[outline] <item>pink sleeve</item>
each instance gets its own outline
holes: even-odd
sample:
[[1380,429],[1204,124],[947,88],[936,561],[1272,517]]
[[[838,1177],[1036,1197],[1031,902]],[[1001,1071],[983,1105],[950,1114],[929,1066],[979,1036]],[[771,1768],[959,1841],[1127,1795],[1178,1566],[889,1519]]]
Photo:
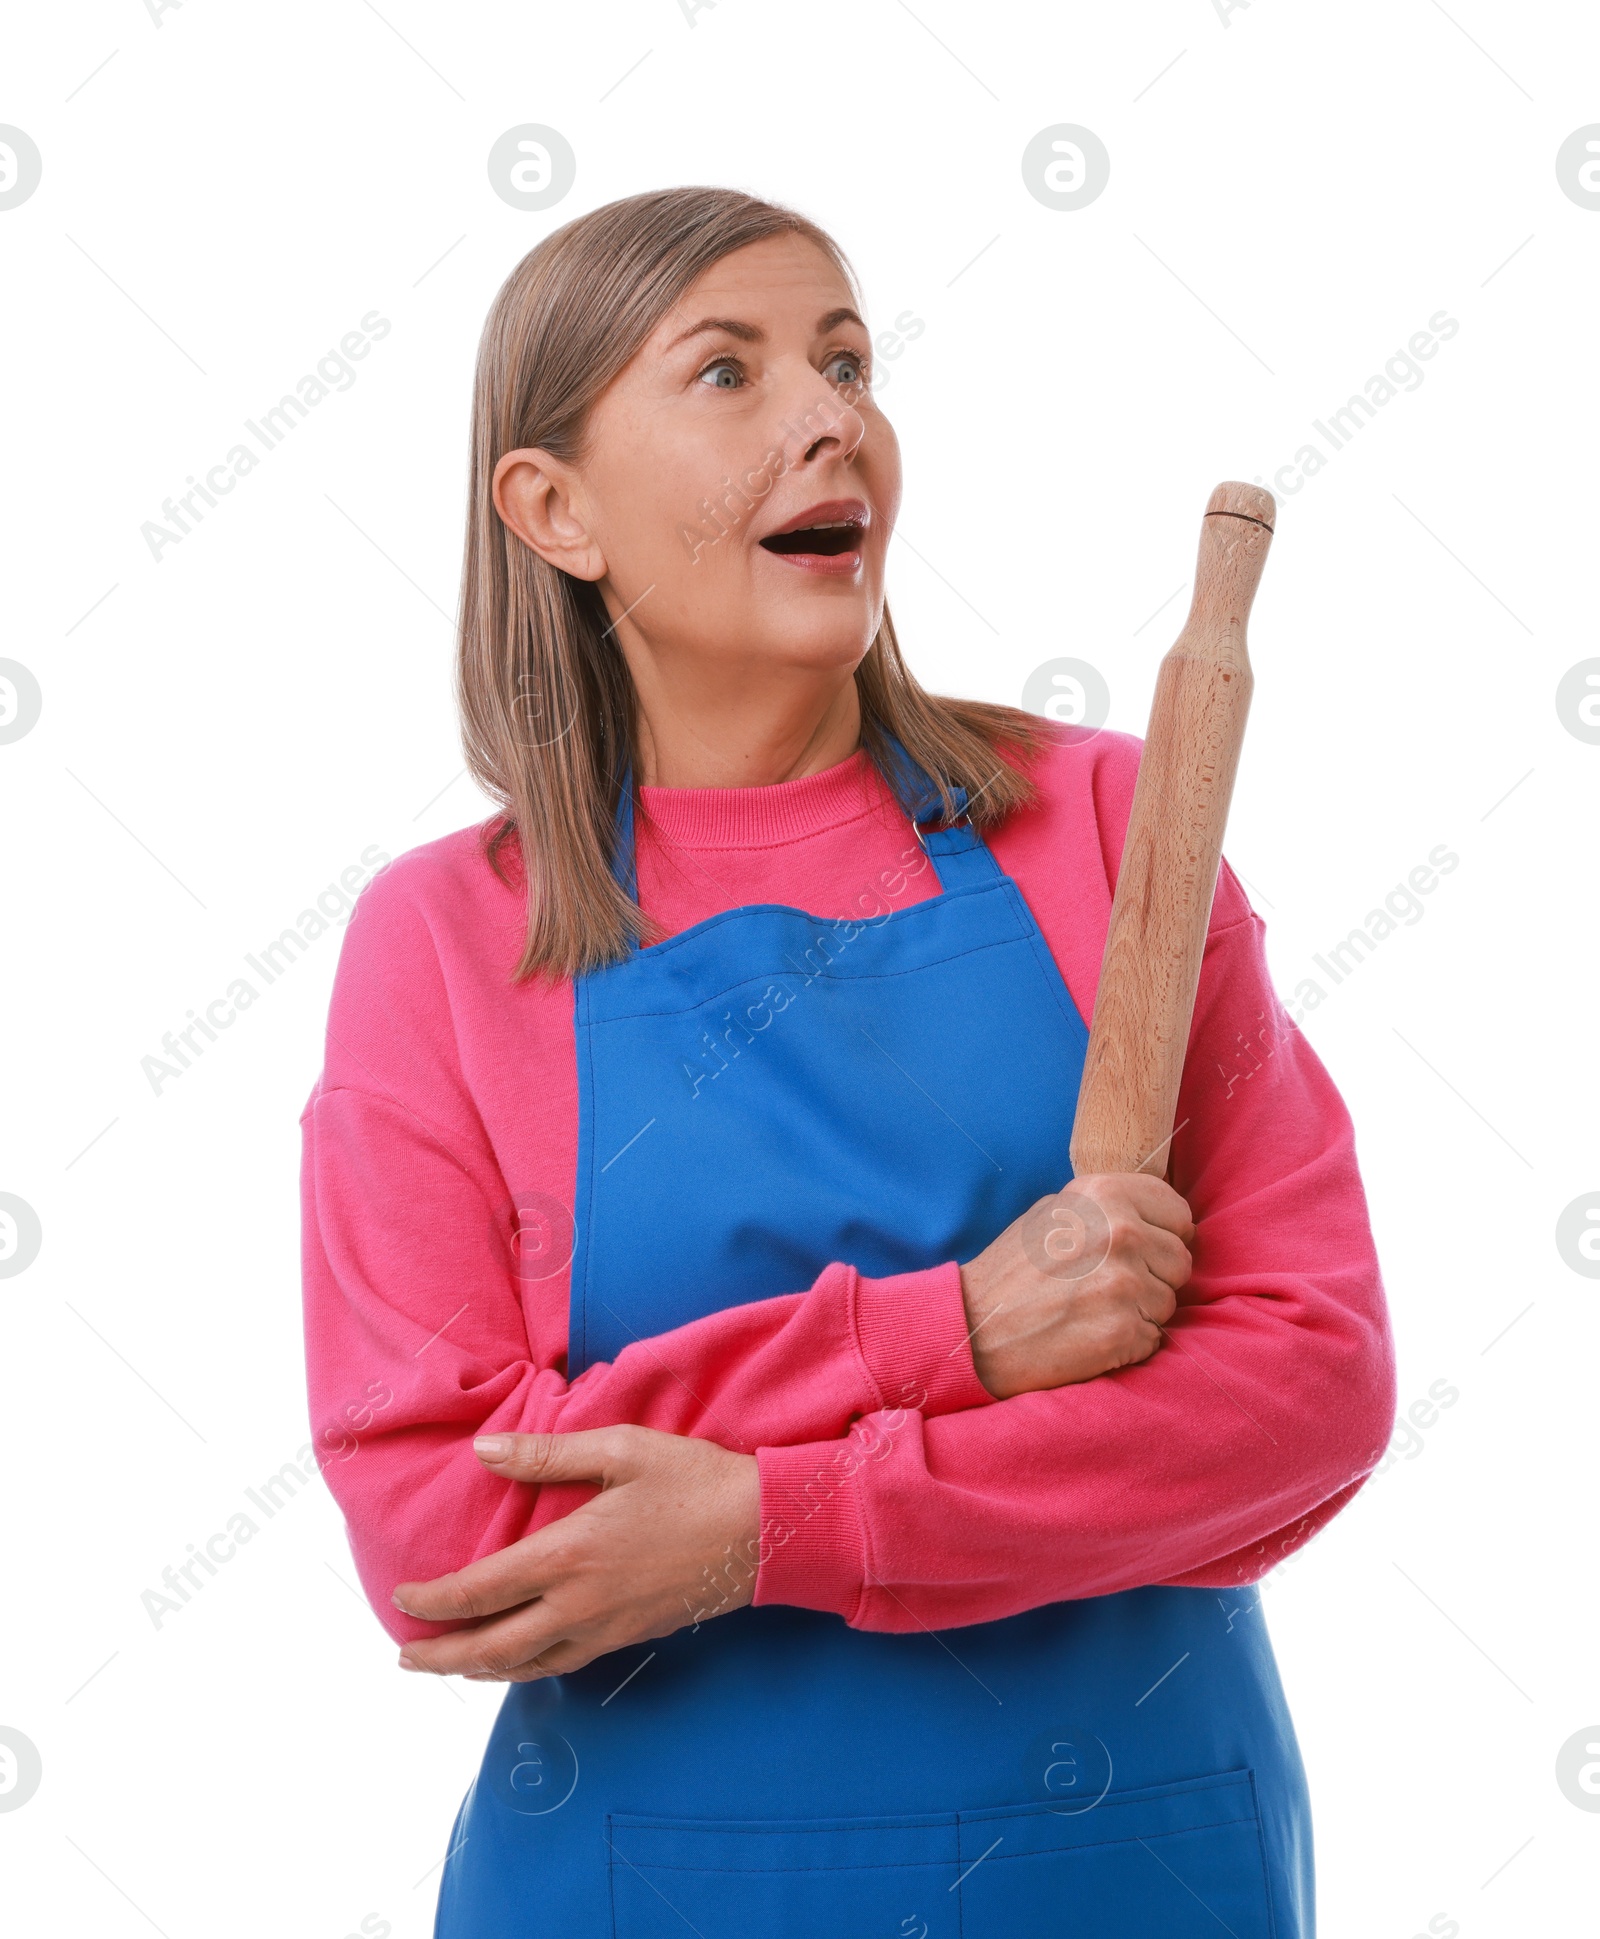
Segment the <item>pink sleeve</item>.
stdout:
[[566,1277],[519,1286],[495,1218],[510,1196],[459,1064],[446,985],[423,918],[387,885],[376,886],[347,938],[330,1011],[327,1069],[303,1116],[303,1285],[310,1407],[317,1461],[345,1516],[357,1569],[378,1616],[397,1640],[442,1632],[394,1610],[389,1596],[398,1581],[430,1579],[504,1547],[575,1506],[593,1491],[572,1486],[536,1490],[495,1479],[472,1455],[471,1436],[482,1431],[548,1432],[631,1423],[707,1438],[749,1454],[762,1444],[839,1438],[856,1417],[907,1404],[931,1413],[992,1403],[973,1370],[957,1266],[874,1280],[835,1264],[807,1291],[741,1305],[629,1347],[568,1382],[562,1352],[533,1353],[524,1301],[561,1299],[561,1315],[540,1314],[543,1338],[565,1340]]
[[[857,1628],[894,1631],[981,1623],[1044,1604],[1162,1582],[1219,1588],[1256,1580],[1333,1516],[1380,1457],[1394,1418],[1394,1354],[1348,1115],[1321,1062],[1273,995],[1257,918],[1248,913],[1213,930],[1207,948],[1173,1146],[1173,1181],[1190,1201],[1198,1226],[1195,1272],[1165,1342],[1148,1362],[1088,1383],[1017,1397],[943,1420],[896,1408],[860,1421],[845,1441],[762,1448],[763,1540],[755,1601],[834,1611]],[[1230,875],[1217,894],[1249,908]]]

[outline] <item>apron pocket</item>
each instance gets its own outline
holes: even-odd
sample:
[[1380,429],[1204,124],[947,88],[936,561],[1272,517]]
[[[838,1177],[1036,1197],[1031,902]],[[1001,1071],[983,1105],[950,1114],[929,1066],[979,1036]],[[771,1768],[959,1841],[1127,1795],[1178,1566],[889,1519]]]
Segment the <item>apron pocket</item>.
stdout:
[[689,1930],[711,1939],[836,1939],[858,1932],[880,1939],[960,1939],[960,1833],[955,1816],[778,1822],[706,1822],[613,1815],[607,1825],[614,1939],[684,1939]]
[[1131,1792],[1109,1794],[1089,1809],[1070,1814],[1044,1804],[960,1814],[962,1939],[1031,1939],[1070,1931],[1105,1939],[1272,1939],[1273,1929],[1253,1777],[1248,1770]]

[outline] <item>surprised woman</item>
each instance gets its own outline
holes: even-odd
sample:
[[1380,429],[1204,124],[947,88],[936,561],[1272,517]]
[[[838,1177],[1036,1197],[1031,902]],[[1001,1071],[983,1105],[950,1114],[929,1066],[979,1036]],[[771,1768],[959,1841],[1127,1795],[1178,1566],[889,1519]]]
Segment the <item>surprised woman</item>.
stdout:
[[[838,246],[801,216],[731,190],[683,189],[617,201],[561,228],[519,263],[494,302],[478,355],[458,673],[468,765],[498,811],[389,865],[361,897],[337,970],[322,1073],[303,1117],[307,1344],[312,1414],[365,1588],[410,1671],[505,1683],[499,1717],[447,1848],[438,1939],[1046,1939],[1312,1939],[1312,1837],[1303,1769],[1254,1584],[1348,1503],[1384,1450],[1394,1409],[1392,1341],[1346,1109],[1270,986],[1259,919],[1224,866],[1211,918],[1168,1175],[1071,1176],[1068,1143],[1140,744],[921,689],[900,653],[885,602],[885,560],[902,490],[896,436],[875,401],[861,298]],[[942,485],[951,504],[985,516],[986,469],[953,442]]]

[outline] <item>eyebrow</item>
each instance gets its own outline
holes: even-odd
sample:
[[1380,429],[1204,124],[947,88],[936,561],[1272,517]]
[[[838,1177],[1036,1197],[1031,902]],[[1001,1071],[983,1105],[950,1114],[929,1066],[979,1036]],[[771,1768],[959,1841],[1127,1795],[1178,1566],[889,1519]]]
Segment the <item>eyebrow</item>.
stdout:
[[[707,317],[700,320],[673,340],[667,349],[674,349],[695,335],[722,332],[744,342],[760,342],[765,340],[765,332],[758,326],[728,318]],[[817,335],[825,334],[846,322],[853,322],[865,330],[866,325],[854,309],[846,306],[829,311],[821,318],[817,327]]]

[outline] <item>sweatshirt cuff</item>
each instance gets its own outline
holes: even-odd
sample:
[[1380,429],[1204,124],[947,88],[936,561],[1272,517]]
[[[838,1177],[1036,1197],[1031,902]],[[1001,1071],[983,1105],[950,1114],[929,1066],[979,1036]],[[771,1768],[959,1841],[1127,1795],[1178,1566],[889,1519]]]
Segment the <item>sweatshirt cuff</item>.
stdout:
[[853,1323],[860,1352],[885,1408],[909,1408],[931,1418],[988,1403],[994,1398],[977,1378],[958,1264],[953,1261],[933,1268],[877,1279],[857,1275]]
[[753,1604],[781,1604],[837,1614],[849,1623],[858,1612],[865,1591],[865,1540],[855,1476],[863,1458],[854,1432],[846,1439],[758,1450],[761,1529]]

